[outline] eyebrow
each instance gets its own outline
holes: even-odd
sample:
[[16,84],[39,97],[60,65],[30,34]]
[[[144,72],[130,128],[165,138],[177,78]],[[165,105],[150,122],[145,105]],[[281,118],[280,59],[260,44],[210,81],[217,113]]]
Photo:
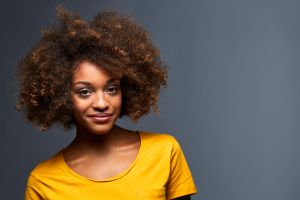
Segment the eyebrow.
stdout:
[[[85,81],[78,81],[73,84],[75,85],[79,84],[92,85],[90,82]],[[111,79],[106,82],[106,84],[108,84],[118,80],[119,79],[113,78],[115,79]]]

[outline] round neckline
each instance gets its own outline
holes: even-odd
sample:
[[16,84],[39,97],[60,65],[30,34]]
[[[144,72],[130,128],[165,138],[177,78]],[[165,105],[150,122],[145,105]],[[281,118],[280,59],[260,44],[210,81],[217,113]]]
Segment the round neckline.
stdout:
[[64,158],[63,153],[64,149],[60,151],[60,158],[62,162],[64,167],[66,168],[69,173],[77,177],[78,178],[88,181],[99,182],[108,182],[117,180],[123,177],[129,173],[135,165],[139,159],[142,153],[144,144],[143,139],[143,135],[141,132],[137,131],[136,132],[138,133],[140,141],[140,146],[137,154],[135,158],[129,166],[128,168],[127,168],[121,172],[120,173],[108,178],[98,180],[98,179],[89,178],[81,175],[76,172],[69,167]]

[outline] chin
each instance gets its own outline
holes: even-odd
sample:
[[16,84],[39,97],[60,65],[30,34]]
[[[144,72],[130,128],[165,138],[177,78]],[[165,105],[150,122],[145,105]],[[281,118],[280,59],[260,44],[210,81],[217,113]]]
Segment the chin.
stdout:
[[112,118],[108,121],[104,122],[103,123],[99,122],[98,123],[88,118],[87,120],[77,120],[77,129],[79,129],[83,132],[88,132],[92,134],[106,134],[110,132],[113,128],[116,120],[117,120],[114,116],[114,118]]
[[105,134],[109,133],[112,129],[114,124],[100,124],[94,125],[93,123],[93,125],[86,128],[86,129],[90,130],[88,131],[94,134]]
[[86,122],[84,123],[77,123],[76,125],[77,129],[84,133],[84,132],[94,134],[106,134],[110,132],[114,126],[114,123],[112,122],[99,124]]

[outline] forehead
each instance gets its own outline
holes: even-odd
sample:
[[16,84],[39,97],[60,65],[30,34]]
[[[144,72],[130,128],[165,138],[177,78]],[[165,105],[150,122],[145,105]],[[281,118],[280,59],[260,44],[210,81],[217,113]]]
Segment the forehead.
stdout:
[[97,65],[94,63],[88,61],[84,61],[80,63],[79,63],[77,67],[74,72],[72,80],[73,83],[80,81],[90,82],[92,83],[106,82],[112,78],[108,73],[101,68],[101,66]]

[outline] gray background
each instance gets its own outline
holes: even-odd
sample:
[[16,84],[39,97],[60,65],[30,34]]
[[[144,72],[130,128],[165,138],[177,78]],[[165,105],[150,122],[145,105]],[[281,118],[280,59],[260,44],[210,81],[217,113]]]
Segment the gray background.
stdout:
[[0,101],[1,144],[0,148],[1,164],[0,193],[1,199],[22,199],[28,173],[39,162],[47,158],[69,143],[74,136],[73,131],[66,133],[56,126],[47,133],[40,132],[24,121],[21,113],[15,112],[14,107],[17,86],[14,74],[14,69],[17,62],[40,37],[40,30],[56,22],[55,6],[60,3],[69,9],[79,13],[86,19],[90,19],[102,8],[115,8],[132,15],[150,31],[154,42],[161,50],[162,55],[169,68],[169,88],[163,91],[159,105],[161,113],[159,116],[151,115],[142,119],[138,125],[131,124],[129,120],[119,121],[123,126],[135,129],[170,133],[176,136],[181,143],[200,193],[192,199],[223,200],[295,200],[300,199],[300,161],[299,157],[300,105],[299,53],[300,47],[300,2],[291,0],[272,1],[258,0],[215,0],[181,1],[177,0],[145,1],[140,0],[120,1],[37,1],[32,0],[22,1],[1,1],[0,72],[0,84],[1,88]]

